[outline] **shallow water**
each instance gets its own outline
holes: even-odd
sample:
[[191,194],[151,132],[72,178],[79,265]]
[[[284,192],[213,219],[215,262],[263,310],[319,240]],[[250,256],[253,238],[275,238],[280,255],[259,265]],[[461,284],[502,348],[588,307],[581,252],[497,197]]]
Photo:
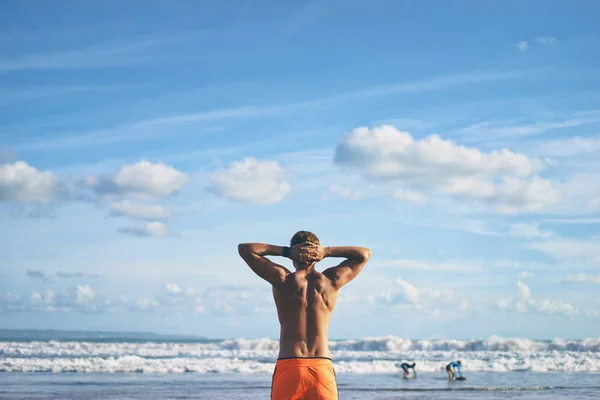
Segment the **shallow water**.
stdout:
[[[175,374],[166,375],[144,374],[100,374],[0,373],[0,399],[23,400],[62,399],[66,400],[101,399],[123,400],[194,399],[225,399],[229,400],[246,399],[269,399],[271,375],[267,374]],[[441,373],[421,373],[417,379],[402,379],[398,374],[338,374],[339,397],[344,400],[373,399],[381,400],[404,399],[455,399],[459,398],[478,399],[598,399],[600,395],[600,374],[570,374],[521,372],[499,373],[476,372],[469,374],[467,381],[450,383]]]

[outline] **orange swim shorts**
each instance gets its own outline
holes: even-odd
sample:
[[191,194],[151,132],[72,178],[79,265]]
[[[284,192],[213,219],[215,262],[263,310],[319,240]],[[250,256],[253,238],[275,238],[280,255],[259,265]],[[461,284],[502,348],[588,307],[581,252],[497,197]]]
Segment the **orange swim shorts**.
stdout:
[[338,400],[336,376],[331,359],[322,357],[306,358],[300,357],[298,358],[288,358],[278,359],[273,376],[271,396],[271,400]]

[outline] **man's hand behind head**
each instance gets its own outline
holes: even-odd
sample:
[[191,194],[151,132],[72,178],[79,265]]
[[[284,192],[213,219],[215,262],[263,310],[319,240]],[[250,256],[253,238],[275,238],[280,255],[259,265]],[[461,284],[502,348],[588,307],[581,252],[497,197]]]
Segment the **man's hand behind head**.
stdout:
[[313,262],[318,262],[325,258],[326,254],[326,248],[322,246],[316,244],[310,243],[306,243],[304,249],[307,259]]
[[303,243],[290,247],[290,258],[294,261],[305,263],[314,262],[318,262],[322,260],[325,256],[325,248],[321,246],[308,242]]

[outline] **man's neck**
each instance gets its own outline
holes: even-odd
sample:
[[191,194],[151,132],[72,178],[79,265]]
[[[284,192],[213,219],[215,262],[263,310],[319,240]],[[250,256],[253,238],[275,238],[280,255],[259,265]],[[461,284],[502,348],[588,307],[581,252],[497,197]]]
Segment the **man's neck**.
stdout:
[[307,274],[315,272],[315,263],[314,263],[305,267],[303,266],[300,268],[297,267],[296,269],[296,273],[300,273]]

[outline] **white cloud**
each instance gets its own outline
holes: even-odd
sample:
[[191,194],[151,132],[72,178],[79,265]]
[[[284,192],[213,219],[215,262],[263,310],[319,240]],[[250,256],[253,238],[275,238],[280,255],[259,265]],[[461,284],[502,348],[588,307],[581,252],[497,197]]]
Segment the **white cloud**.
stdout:
[[541,37],[536,37],[536,42],[540,44],[546,45],[553,44],[556,42],[556,38],[551,36],[539,36]]
[[526,41],[520,41],[518,42],[517,42],[516,46],[519,50],[523,51],[527,50],[528,46],[528,42]]
[[169,235],[169,229],[164,223],[156,221],[148,222],[142,225],[130,227],[122,227],[118,228],[118,232],[129,235],[139,237],[163,237]]
[[397,188],[392,191],[392,197],[399,200],[406,200],[412,202],[419,203],[421,204],[425,202],[424,196],[421,194],[415,191],[401,188]]
[[518,291],[516,309],[520,312],[525,312],[527,309],[527,303],[531,301],[530,299],[531,293],[529,287],[521,282],[517,282]]
[[533,278],[537,275],[528,272],[526,271],[522,271],[522,272],[518,274],[518,277],[525,279],[528,278]]
[[378,305],[393,305],[399,308],[406,308],[415,309],[429,313],[437,313],[442,308],[458,308],[463,309],[467,307],[465,300],[457,299],[455,293],[449,290],[444,289],[418,288],[408,282],[398,278],[396,281],[396,288],[374,295],[370,295],[367,299],[370,304]]
[[487,196],[484,196],[484,200],[496,205],[496,209],[502,212],[511,214],[523,211],[533,211],[541,209],[549,205],[559,202],[562,196],[561,192],[551,184],[553,183],[548,180],[535,176],[528,181],[504,176],[502,185],[498,185],[495,191]]
[[190,287],[184,292],[179,285],[167,282],[164,286],[167,291],[157,297],[149,296],[143,296],[135,298],[120,295],[112,299],[97,293],[88,285],[76,286],[62,293],[56,293],[50,290],[44,292],[36,291],[24,296],[14,293],[7,293],[0,297],[0,312],[69,312],[92,313],[127,312],[184,312],[188,313],[221,315],[226,314],[247,315],[256,311],[265,309],[272,310],[271,296],[268,288],[260,287],[222,286],[210,287],[200,295]]
[[590,275],[582,273],[575,274],[569,275],[561,282],[567,284],[584,284],[589,283],[596,284],[600,284],[600,274],[594,275]]
[[543,231],[539,229],[539,223],[516,223],[511,225],[508,233],[512,236],[522,237],[527,238],[548,238],[554,235],[554,232],[550,231]]
[[566,217],[572,218],[579,217],[579,221],[593,221],[596,215],[590,213],[600,210],[595,203],[595,199],[600,195],[600,180],[597,172],[600,167],[600,165],[590,158],[576,157],[564,163],[560,163],[558,168],[565,177],[556,185],[562,196],[560,203],[548,210],[557,215],[561,215],[566,222]]
[[32,292],[30,296],[22,296],[9,293],[0,299],[0,311],[17,312],[81,312],[85,313],[94,312],[104,312],[108,310],[108,303],[103,299],[96,296],[93,290],[88,285],[74,287],[63,293],[57,293],[51,290],[47,290],[43,293],[36,291]]
[[585,138],[583,137],[573,137],[568,139],[552,140],[541,143],[538,147],[537,151],[542,154],[557,157],[570,157],[583,154],[590,154],[600,152],[600,138],[592,137]]
[[506,149],[485,153],[476,148],[462,146],[434,135],[415,141],[408,132],[402,132],[391,126],[384,126],[371,129],[363,127],[354,129],[351,133],[343,136],[336,148],[334,160],[337,164],[358,171],[364,178],[377,182],[395,182],[407,187],[446,194],[458,199],[476,201],[489,204],[499,211],[509,213],[539,209],[549,204],[556,203],[561,197],[560,193],[550,182],[534,174],[543,168],[543,162],[528,158],[525,154],[514,153]]
[[534,300],[529,287],[521,282],[517,282],[517,288],[518,290],[516,298],[505,298],[497,300],[495,304],[496,308],[515,311],[521,313],[528,313],[532,312],[537,313],[555,315],[566,315],[570,316],[579,314],[579,310],[576,307],[569,303],[561,302],[556,302],[548,300]]
[[251,158],[245,158],[244,160],[232,162],[229,168],[217,170],[211,177],[211,183],[207,189],[216,195],[237,201],[267,205],[279,202],[285,198],[292,188],[286,179],[285,172],[276,161],[264,161]]
[[414,285],[410,284],[410,283],[398,278],[396,282],[398,285],[398,292],[404,299],[410,303],[416,304],[421,302],[421,295],[420,297],[421,290],[417,289]]
[[514,300],[510,297],[506,298],[503,298],[496,300],[495,305],[496,308],[503,309],[508,309],[511,305],[513,301]]
[[5,311],[14,312],[18,311],[27,312],[79,312],[83,313],[132,312],[179,312],[201,314],[224,315],[247,315],[258,310],[272,310],[271,296],[268,288],[260,287],[230,286],[212,286],[199,295],[194,289],[189,288],[185,291],[177,284],[168,282],[164,284],[165,292],[157,297],[145,296],[134,298],[121,295],[111,299],[97,293],[88,285],[76,286],[63,293],[58,293],[48,290],[44,293],[36,291],[25,297],[11,292],[0,297],[0,312]]
[[52,172],[46,171],[42,172],[22,161],[18,161],[12,164],[0,164],[0,202],[23,202],[46,203],[62,197],[66,194],[66,188]]
[[32,292],[31,296],[30,297],[31,303],[36,304],[41,304],[45,303],[47,305],[52,304],[54,300],[55,296],[55,292],[51,290],[47,290],[42,294],[36,291]]
[[569,303],[563,302],[553,302],[549,300],[543,300],[535,302],[535,310],[540,313],[551,314],[571,315],[575,315],[579,314],[578,308]]
[[189,178],[183,173],[170,166],[163,163],[151,163],[145,160],[142,160],[136,164],[132,164],[123,166],[120,171],[113,175],[101,176],[91,176],[86,179],[86,184],[90,187],[97,193],[103,195],[129,195],[141,197],[158,197],[169,196],[179,190],[189,182]]
[[47,304],[52,304],[56,295],[56,294],[54,291],[50,290],[46,290],[44,296],[44,302]]
[[400,131],[392,126],[384,125],[371,129],[361,126],[342,138],[336,149],[335,161],[341,165],[363,169],[366,174],[378,179],[417,178],[436,178],[436,174],[453,177],[471,176],[481,174],[507,174],[513,176],[527,177],[542,167],[541,161],[530,159],[526,156],[505,149],[488,153],[484,153],[477,149],[459,145],[434,135],[415,141],[409,133]]
[[135,219],[156,220],[161,220],[169,218],[171,215],[170,211],[161,205],[157,204],[142,203],[129,201],[128,199],[123,201],[111,204],[110,209],[110,214],[114,216],[127,216]]
[[159,304],[157,301],[148,299],[149,298],[140,298],[135,301],[135,304],[133,310],[146,310],[159,306]]
[[79,286],[80,285],[76,286],[76,303],[80,304],[83,303],[87,302],[93,299],[94,297],[94,293],[91,287],[87,285]]
[[177,284],[173,283],[167,283],[169,282],[165,283],[165,288],[169,293],[173,294],[177,294],[181,292],[181,288]]

